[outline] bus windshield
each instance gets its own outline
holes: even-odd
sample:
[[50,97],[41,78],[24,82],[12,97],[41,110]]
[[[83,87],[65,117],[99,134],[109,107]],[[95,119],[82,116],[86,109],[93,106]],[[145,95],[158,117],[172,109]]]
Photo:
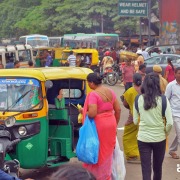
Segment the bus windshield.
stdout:
[[116,47],[116,45],[118,42],[118,38],[113,36],[99,36],[98,38],[97,36],[98,43],[98,47],[107,48]]
[[35,79],[23,78],[12,79],[11,77],[10,79],[4,78],[0,78],[0,94],[1,92],[0,101],[0,111],[19,111],[17,112],[25,111],[31,108],[36,107],[34,110],[37,109],[35,110],[42,108],[42,104],[41,99],[42,101],[42,95],[39,81]]
[[33,46],[31,47],[36,47],[49,46],[49,40],[47,36],[45,35],[40,35],[37,34],[33,35],[21,36],[19,39],[19,41],[26,45],[28,45],[26,44]]
[[27,44],[31,45],[32,47],[39,46],[48,46],[48,41],[46,40],[27,40]]

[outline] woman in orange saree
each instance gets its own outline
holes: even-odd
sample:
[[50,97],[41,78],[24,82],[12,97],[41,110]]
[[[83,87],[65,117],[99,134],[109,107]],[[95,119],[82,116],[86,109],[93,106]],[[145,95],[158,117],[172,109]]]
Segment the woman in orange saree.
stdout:
[[112,166],[111,168],[112,163],[112,159],[113,151],[115,146],[116,138],[116,130],[120,117],[120,106],[118,101],[116,98],[115,93],[111,90],[101,85],[101,81],[102,79],[98,74],[94,73],[90,73],[87,78],[88,84],[90,88],[94,90],[87,95],[83,110],[83,120],[87,114],[90,118],[94,118],[98,134],[100,144],[99,155],[97,164],[84,164],[83,166],[93,174],[94,174],[97,180],[111,180]]

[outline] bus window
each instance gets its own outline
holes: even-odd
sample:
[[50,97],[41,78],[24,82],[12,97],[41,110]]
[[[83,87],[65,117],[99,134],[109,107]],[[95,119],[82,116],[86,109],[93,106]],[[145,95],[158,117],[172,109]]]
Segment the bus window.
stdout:
[[[65,34],[63,38],[64,43],[66,46],[67,42],[70,42],[69,45],[72,48],[79,46],[82,47],[87,47],[98,48],[102,47],[105,48],[116,47],[117,42],[119,42],[119,38],[118,34],[114,34],[100,33],[90,34],[79,33],[75,34]],[[77,43],[78,41],[78,45]]]
[[49,37],[49,46],[52,47],[59,47],[63,46],[62,41],[62,37]]

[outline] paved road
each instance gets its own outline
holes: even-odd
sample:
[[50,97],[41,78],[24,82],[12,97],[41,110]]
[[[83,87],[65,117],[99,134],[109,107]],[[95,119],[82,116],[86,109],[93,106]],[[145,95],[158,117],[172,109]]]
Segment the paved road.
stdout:
[[[165,156],[163,167],[163,176],[162,180],[180,180],[180,171],[178,174],[177,169],[177,164],[180,164],[180,160],[176,160],[171,158],[168,154],[168,151]],[[34,178],[37,180],[48,180],[48,176],[52,173],[58,169],[59,168],[46,169],[48,168],[41,168],[43,169],[35,170],[22,170],[22,178],[27,178],[29,177]],[[140,164],[134,164],[126,163],[125,161],[126,171],[127,171],[126,176],[126,180],[141,180],[142,178],[141,172],[141,168]],[[121,115],[121,119],[119,124],[118,126],[118,130],[119,128],[117,135],[118,133],[118,138],[122,151],[123,149],[122,143],[123,127],[125,122],[127,118],[128,113],[127,109],[124,108],[121,102],[120,101],[122,111]],[[124,88],[118,84],[115,86],[109,88],[112,88],[114,90],[118,98],[121,96],[124,91]],[[169,138],[169,142],[173,142],[172,141],[174,137],[174,133],[175,133],[174,129],[173,129],[170,134]],[[71,161],[79,164],[78,160],[75,158],[74,157]],[[179,154],[180,156],[180,147],[178,152]]]

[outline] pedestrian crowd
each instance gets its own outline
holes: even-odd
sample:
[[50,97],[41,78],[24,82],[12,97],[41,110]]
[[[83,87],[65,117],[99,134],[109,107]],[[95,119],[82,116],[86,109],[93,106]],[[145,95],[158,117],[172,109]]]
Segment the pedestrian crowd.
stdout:
[[[176,134],[175,138],[169,149],[169,155],[174,159],[178,159],[179,157],[176,153],[177,149],[180,144],[180,108],[178,105],[180,102],[180,67],[175,69],[171,81],[168,81],[167,76],[162,77],[162,69],[159,65],[154,65],[153,72],[146,74],[145,71],[146,66],[141,60],[137,70],[135,70],[135,65],[129,60],[127,60],[125,65],[122,70],[125,90],[121,98],[123,104],[129,111],[129,115],[124,127],[124,133],[122,139],[125,158],[128,163],[136,163],[141,164],[143,180],[151,180],[151,172],[153,168],[153,179],[158,180],[162,179],[162,167],[166,149],[167,149],[168,137],[174,123]],[[101,75],[94,73],[88,75],[87,79],[89,87],[93,90],[87,97],[82,111],[84,119],[88,115],[90,119],[94,119],[100,143],[98,162],[94,164],[83,163],[83,167],[93,174],[98,180],[102,180],[106,179],[109,180],[113,179],[113,155],[114,151],[117,125],[120,119],[120,115],[121,109],[114,92],[101,84]],[[173,70],[172,64],[168,63],[167,67],[165,71]],[[122,167],[122,163],[118,165]]]
[[[128,163],[141,163],[142,173],[143,180],[151,180],[151,172],[153,168],[153,180],[162,180],[162,167],[167,144],[167,139],[173,125],[174,124],[176,135],[169,149],[169,155],[174,159],[180,159],[176,152],[180,143],[180,67],[175,68],[169,58],[168,61],[164,76],[162,76],[162,68],[158,65],[153,65],[153,72],[145,74],[146,66],[143,61],[149,56],[141,50],[137,50],[138,57],[135,63],[128,59],[126,59],[125,64],[122,69],[122,75],[124,86],[124,92],[121,97],[123,104],[128,110],[128,117],[124,127],[124,133],[122,138],[125,158]],[[102,85],[102,78],[100,74],[96,73],[90,73],[87,77],[88,86],[93,90],[87,95],[83,108],[79,110],[83,116],[83,123],[87,116],[95,122],[99,143],[99,151],[97,164],[90,164],[83,161],[83,167],[71,166],[65,166],[60,168],[60,170],[53,174],[50,179],[86,179],[109,180],[114,179],[112,173],[112,165],[116,142],[116,130],[120,120],[121,110],[118,99],[113,91],[105,86]],[[103,53],[99,52],[100,57],[102,57],[101,62],[104,68],[111,66],[115,63],[119,63],[119,56],[117,56],[117,52],[112,48],[111,50],[107,50]],[[52,63],[52,57],[45,49],[41,62],[44,67],[49,67]],[[76,66],[76,56],[73,55],[73,51],[71,51],[68,60],[69,66]],[[20,64],[19,61],[15,61],[13,65],[11,61],[6,66],[9,68],[19,68]],[[28,62],[29,68],[34,67],[33,62]],[[2,64],[0,64],[0,68],[4,68]],[[87,57],[87,65],[89,61]]]

